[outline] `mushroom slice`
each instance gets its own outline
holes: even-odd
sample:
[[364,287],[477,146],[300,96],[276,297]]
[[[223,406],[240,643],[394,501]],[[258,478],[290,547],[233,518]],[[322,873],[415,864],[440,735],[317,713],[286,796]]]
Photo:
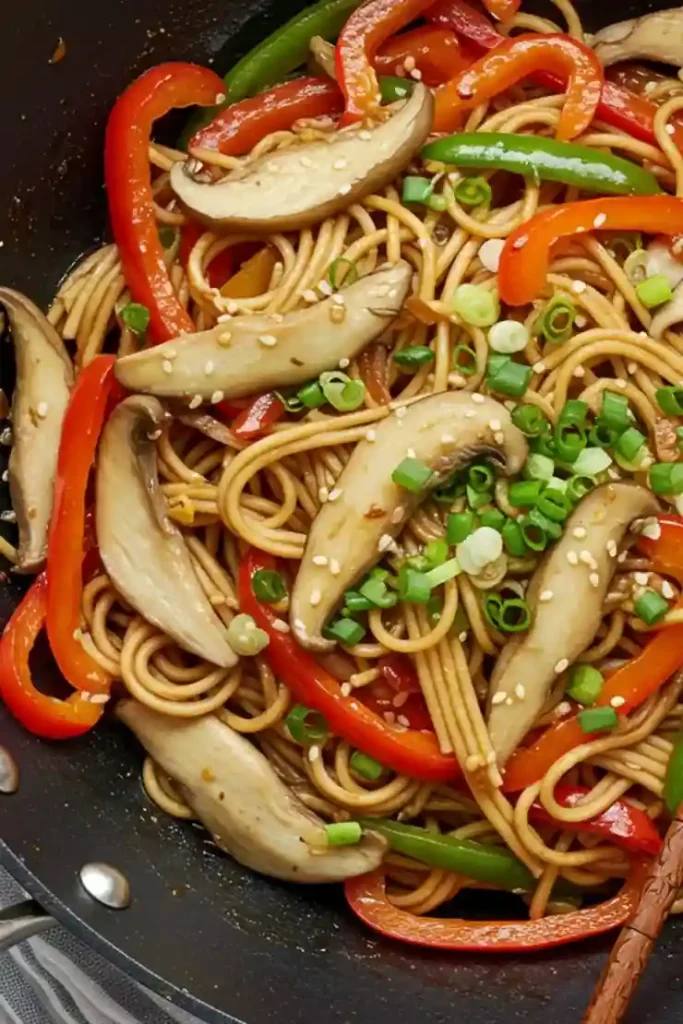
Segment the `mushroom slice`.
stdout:
[[675,324],[680,323],[683,319],[683,282],[675,290],[672,299],[657,310],[652,320],[649,331],[651,337],[659,340],[665,331]]
[[226,630],[204,594],[182,535],[168,518],[163,498],[159,491],[154,436],[169,418],[159,402],[152,397],[134,396],[122,402],[111,415],[104,430],[99,448],[96,478],[96,523],[98,544],[102,560],[114,586],[136,611],[187,650],[219,666],[232,667],[238,659],[226,639]]
[[309,48],[310,54],[309,63],[314,71],[324,74],[330,78],[336,81],[336,49],[334,45],[330,43],[320,36],[313,36],[309,42]]
[[594,639],[601,621],[603,605],[616,567],[616,551],[632,520],[658,512],[657,502],[649,491],[637,485],[616,482],[601,485],[583,499],[567,522],[565,533],[535,572],[527,592],[527,599],[533,617],[532,626],[524,636],[510,641],[502,651],[492,677],[488,718],[489,735],[500,765],[504,764],[536,721],[555,680],[586,650]]
[[623,61],[639,58],[674,65],[679,67],[683,66],[683,8],[679,7],[656,12],[637,18],[613,24],[599,31],[593,38],[593,48],[605,67]]
[[9,481],[11,498],[19,529],[19,559],[17,568],[24,572],[38,572],[46,557],[48,528],[53,506],[53,489],[62,425],[73,380],[72,364],[57,332],[36,306],[22,294],[7,288],[0,288],[0,301],[6,311],[15,348],[16,378],[11,410],[13,445],[9,461]]
[[424,143],[431,128],[434,103],[430,90],[420,83],[401,109],[383,123],[373,129],[355,128],[335,133],[330,140],[293,146],[259,157],[215,183],[206,183],[195,180],[188,171],[192,164],[176,164],[170,174],[171,186],[182,205],[192,216],[214,228],[262,233],[284,232],[301,229],[334,215],[374,191],[380,191],[397,177]]
[[324,822],[305,807],[284,784],[262,753],[249,741],[212,715],[188,720],[163,715],[135,701],[125,700],[118,704],[117,715],[134,732],[149,755],[177,784],[184,798],[221,849],[246,866],[265,875],[289,881],[304,883],[335,882],[373,870],[381,864],[386,847],[386,841],[374,832],[366,836],[355,846],[325,848]]
[[[410,286],[412,270],[407,263],[401,262],[395,266],[366,276],[346,288],[340,293],[343,304],[334,296],[318,304],[287,314],[278,320],[268,316],[239,316],[210,330],[187,336],[122,358],[116,363],[116,376],[128,389],[163,396],[201,396],[205,401],[218,391],[226,398],[234,398],[303,383],[338,365],[341,359],[351,360],[369,343],[381,334],[399,313]],[[334,309],[344,310],[340,321],[333,314]]]
[[322,628],[346,590],[380,559],[427,492],[412,493],[392,481],[392,472],[409,454],[432,469],[429,489],[438,486],[454,472],[482,454],[498,462],[509,475],[518,472],[526,460],[527,446],[523,434],[512,424],[507,410],[498,401],[481,396],[445,391],[398,409],[373,429],[374,439],[359,442],[325,505],[314,520],[290,602],[290,622],[299,644],[314,651],[329,651],[335,645],[322,637]]

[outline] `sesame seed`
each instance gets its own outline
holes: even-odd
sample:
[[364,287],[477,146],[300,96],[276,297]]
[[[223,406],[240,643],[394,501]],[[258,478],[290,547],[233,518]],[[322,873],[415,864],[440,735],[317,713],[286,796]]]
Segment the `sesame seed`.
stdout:
[[359,132],[359,138],[363,141],[370,141],[372,138],[372,133],[367,130],[363,130]]
[[464,414],[466,418],[473,418],[476,416],[476,412],[473,410],[466,410]]
[[341,685],[340,690],[342,697],[347,697],[351,694],[352,690],[350,683],[346,682]]
[[321,590],[319,588],[315,588],[311,593],[309,600],[311,606],[316,607],[320,603],[322,596]]
[[328,560],[327,556],[321,555],[317,555],[312,557],[312,564],[319,566],[324,567],[328,565]]
[[302,298],[307,302],[312,304],[318,302],[318,297],[315,291],[308,289],[303,292]]
[[672,135],[676,134],[675,133],[675,126],[672,124],[668,123],[666,126],[666,130],[667,134]]
[[409,447],[406,451],[406,457],[412,459],[416,459],[416,453],[414,449]]
[[454,439],[453,435],[447,434],[443,434],[440,439],[441,443],[445,445],[452,443]]
[[501,422],[497,419],[492,419],[489,423],[490,429],[495,432],[500,431],[501,427]]
[[494,433],[494,441],[498,444],[504,444],[505,436],[503,431]]
[[665,580],[662,584],[661,591],[663,598],[669,599],[673,598],[675,593],[674,589],[669,581]]
[[164,359],[162,363],[162,369],[164,373],[169,375],[173,373],[173,367],[172,363],[168,359]]
[[585,375],[585,368],[582,366],[577,366],[573,372],[573,376],[577,378],[583,378]]
[[378,544],[378,549],[381,553],[387,550],[394,544],[394,539],[388,534],[383,534],[380,538]]
[[546,368],[545,364],[541,361],[534,363],[532,368],[535,373],[539,374],[544,372]]
[[344,369],[348,367],[350,364],[350,360],[346,357],[342,357],[339,361],[338,365],[340,369]]
[[569,714],[572,710],[571,704],[567,701],[563,701],[556,706],[556,712],[561,715],[565,715]]
[[399,692],[392,700],[392,705],[396,708],[400,708],[405,704],[408,699],[410,695],[407,691]]
[[224,397],[224,392],[220,390],[216,390],[218,391],[213,392],[210,399],[211,403],[215,404],[223,401]]
[[455,373],[450,373],[448,376],[448,383],[454,387],[462,387],[466,384],[466,380],[462,375]]
[[107,703],[110,699],[110,694],[91,694],[91,703],[96,704],[103,704]]
[[505,691],[500,690],[492,695],[491,701],[492,705],[497,705],[503,703],[506,699],[507,695]]
[[365,438],[368,442],[373,443],[376,439],[376,431],[372,428],[367,430],[365,434]]
[[556,674],[561,674],[569,667],[569,662],[565,657],[556,663],[554,670]]
[[621,379],[616,379],[615,383],[620,389],[624,389],[627,387],[627,383],[625,380]]
[[599,228],[606,222],[607,218],[606,213],[599,213],[595,218],[593,224],[594,228]]
[[259,343],[267,347],[274,347],[277,343],[277,338],[272,335],[261,335],[258,339]]
[[327,502],[329,496],[329,492],[327,488],[323,486],[319,488],[318,493],[318,498],[321,503]]
[[617,545],[615,539],[609,539],[606,545],[606,549],[611,558],[617,556]]
[[229,331],[225,331],[218,335],[217,340],[218,344],[223,347],[226,347],[230,345],[232,340],[232,333]]
[[406,716],[401,714],[397,716],[397,723],[406,728],[410,727],[410,720]]
[[316,745],[314,745],[309,748],[308,757],[310,762],[315,763],[320,757],[320,748]]
[[2,473],[1,478],[3,483],[4,482],[8,482],[9,478],[9,473],[8,469],[5,469]]
[[572,535],[577,539],[584,539],[587,535],[587,530],[583,527],[579,526],[572,530]]
[[192,398],[188,404],[190,409],[194,409],[200,406],[202,402],[202,397],[198,394],[192,397]]
[[539,602],[546,603],[552,600],[553,596],[553,590],[544,590],[539,597]]
[[518,683],[514,689],[515,695],[522,701],[525,697],[525,693],[526,693],[524,685],[522,683]]
[[640,586],[647,586],[649,579],[649,573],[645,572],[634,572],[634,581]]
[[333,292],[331,285],[326,280],[322,280],[317,284],[318,291],[327,296],[331,296]]
[[396,524],[402,521],[405,512],[405,508],[399,504],[393,511],[391,515],[391,520],[392,524]]
[[152,441],[156,441],[160,437],[162,433],[162,429],[157,429],[156,431],[150,432],[147,435],[148,439]]
[[400,406],[395,409],[395,416],[400,419],[405,417],[407,411],[404,406]]
[[582,563],[588,566],[592,569],[597,569],[597,564],[591,552],[585,549],[580,552],[579,558]]
[[458,93],[461,98],[466,99],[471,98],[473,94],[473,90],[471,85],[467,82],[463,82],[458,88]]
[[627,552],[625,551],[618,555],[617,560],[618,563],[622,563],[626,561],[627,556]]
[[172,360],[176,358],[178,354],[176,348],[167,348],[165,352],[165,358]]
[[225,304],[228,313],[232,315],[236,314],[239,310],[238,304],[234,300],[228,299]]
[[575,280],[572,284],[572,290],[577,294],[581,294],[587,290],[587,285],[584,281],[580,280]]
[[589,582],[592,587],[598,588],[600,584],[600,578],[598,573],[594,572],[589,575]]
[[576,552],[572,550],[567,552],[566,557],[567,561],[570,565],[574,566],[578,565],[578,556]]
[[482,404],[485,402],[485,398],[482,394],[474,392],[471,396],[471,400],[476,404]]
[[620,695],[616,695],[610,699],[610,703],[611,707],[616,708],[622,707],[626,702],[626,698]]
[[609,467],[607,471],[608,477],[612,480],[617,480],[621,479],[621,475],[617,469],[613,467]]
[[348,161],[345,159],[337,159],[333,164],[333,169],[338,170],[346,168]]
[[463,632],[459,633],[458,638],[461,643],[465,643],[468,637],[468,635],[467,631],[461,631]]
[[[343,295],[339,293],[336,293],[331,296],[331,300],[335,305],[340,306],[345,306],[345,300]],[[347,366],[349,362],[347,358]]]
[[37,415],[41,418],[45,418],[48,413],[48,402],[42,401],[37,404],[36,411]]
[[273,621],[273,628],[277,631],[283,633],[290,633],[290,628],[288,624],[285,620],[278,618]]
[[415,58],[409,54],[404,60],[403,65],[406,71],[410,72],[415,69],[416,65]]
[[653,540],[658,540],[661,535],[661,527],[656,518],[651,518],[644,521],[638,521],[643,524],[640,531],[644,537]]
[[528,241],[528,236],[525,235],[521,236],[513,242],[513,249],[518,250],[522,249],[526,245]]
[[330,573],[335,576],[341,572],[341,568],[339,563],[337,559],[331,558],[329,564]]
[[633,361],[629,361],[627,364],[627,371],[630,375],[634,375],[638,371],[638,367],[637,363]]
[[209,360],[204,364],[204,375],[210,376],[214,371],[215,367],[213,361]]
[[389,724],[393,725],[396,721],[396,717],[395,713],[390,711],[385,711],[383,715],[384,720]]
[[343,491],[339,488],[335,488],[329,492],[328,499],[329,502],[333,502],[337,500],[342,495]]
[[338,189],[338,194],[343,196],[348,194],[351,190],[352,186],[350,184],[346,183]]

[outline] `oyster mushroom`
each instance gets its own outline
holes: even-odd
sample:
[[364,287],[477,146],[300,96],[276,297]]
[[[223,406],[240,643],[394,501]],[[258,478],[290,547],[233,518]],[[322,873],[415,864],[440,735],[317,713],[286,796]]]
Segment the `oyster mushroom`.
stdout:
[[62,425],[73,380],[72,364],[60,337],[38,308],[26,296],[7,288],[0,288],[0,302],[5,308],[15,348],[16,378],[11,410],[13,444],[8,467],[11,499],[19,527],[19,559],[17,568],[24,572],[38,572],[43,565],[47,550],[47,533],[53,505],[53,489]]
[[99,449],[96,479],[96,528],[100,555],[115,588],[145,619],[176,640],[181,647],[219,666],[232,667],[238,659],[227,641],[225,628],[204,594],[182,535],[168,518],[158,482],[154,436],[169,418],[159,402],[152,397],[134,396],[122,402],[111,415],[105,427]]
[[[499,463],[507,474],[519,472],[526,458],[527,446],[523,435],[511,422],[509,413],[498,401],[478,395],[448,392],[427,397],[397,410],[376,426],[373,440],[366,440],[357,445],[328,500],[314,520],[290,600],[290,622],[299,644],[314,651],[328,651],[335,645],[322,637],[322,628],[347,588],[352,585],[379,560],[427,492],[476,457],[484,455]],[[427,488],[419,493],[412,493],[392,481],[392,471],[408,456],[408,451],[434,471]],[[340,570],[335,575],[329,569],[336,564]]]
[[[163,396],[201,396],[205,401],[218,391],[222,398],[234,398],[303,383],[336,366],[344,359],[350,360],[388,327],[399,312],[410,287],[412,271],[407,263],[401,262],[395,266],[366,276],[341,291],[343,306],[338,305],[336,296],[302,310],[291,312],[278,320],[265,316],[240,316],[210,330],[187,336],[119,359],[116,364],[116,376],[127,389]],[[343,307],[344,317],[340,321],[332,318],[332,310]]]
[[335,58],[336,50],[335,46],[320,36],[314,36],[310,39],[309,46],[310,55],[309,62],[315,72],[321,73],[336,81],[336,62]]
[[605,67],[619,62],[640,58],[673,65],[679,67],[683,66],[683,8],[679,7],[655,12],[633,19],[613,24],[599,31],[593,38],[593,48]]
[[180,203],[190,215],[215,229],[268,233],[298,230],[334,215],[374,191],[380,191],[404,169],[425,141],[431,128],[434,103],[430,90],[420,83],[401,109],[383,123],[371,129],[357,128],[335,133],[331,140],[293,146],[259,157],[215,183],[200,182],[191,176],[188,164],[177,163],[170,172],[170,183]]
[[302,883],[335,882],[373,870],[381,864],[387,844],[377,833],[370,833],[354,846],[325,848],[324,822],[305,807],[286,786],[260,751],[248,740],[211,715],[191,720],[179,719],[160,714],[135,701],[125,700],[118,704],[117,715],[136,735],[150,756],[177,784],[183,796],[221,849],[249,868],[271,877]]
[[601,621],[603,605],[616,567],[616,551],[632,520],[658,512],[657,502],[649,491],[637,485],[616,482],[601,485],[584,498],[568,520],[564,534],[534,573],[526,595],[533,618],[530,630],[523,636],[511,640],[502,650],[491,680],[488,720],[489,735],[500,765],[505,763],[537,719],[553,683],[592,643]]

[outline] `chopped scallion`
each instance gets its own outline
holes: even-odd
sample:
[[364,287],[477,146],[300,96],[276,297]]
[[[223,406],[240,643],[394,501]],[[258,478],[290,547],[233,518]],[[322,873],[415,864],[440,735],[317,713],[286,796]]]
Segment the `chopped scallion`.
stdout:
[[536,453],[530,454],[524,467],[524,474],[527,479],[548,482],[552,477],[554,473],[554,462],[550,457]]
[[329,734],[329,725],[322,714],[303,705],[295,705],[290,711],[285,720],[285,724],[293,740],[301,745],[308,746],[324,742]]
[[419,460],[411,457],[407,457],[394,470],[391,477],[393,482],[412,493],[418,493],[424,489],[433,475],[431,468]]
[[628,400],[624,395],[620,395],[606,389],[603,393],[599,421],[608,428],[620,434],[631,425],[631,418]]
[[613,461],[610,455],[601,447],[589,447],[587,446],[580,451],[578,456],[574,461],[572,468],[576,474],[581,475],[595,476],[607,470]]
[[267,603],[273,604],[283,600],[287,593],[285,582],[281,574],[275,571],[267,570],[259,570],[252,575],[251,583],[253,593],[258,600]]
[[325,404],[326,399],[321,386],[318,380],[305,385],[297,392],[297,396],[302,405],[307,408],[317,408]]
[[335,641],[348,647],[356,645],[364,638],[366,630],[364,626],[354,620],[347,618],[340,618],[335,621],[323,629],[323,636],[327,639]]
[[585,709],[578,714],[578,722],[583,732],[587,734],[614,730],[618,723],[618,716],[616,710],[610,706]]
[[495,475],[492,468],[489,465],[480,463],[470,466],[468,473],[468,483],[474,490],[479,492],[488,491],[492,488],[495,480]]
[[488,527],[497,531],[501,532],[505,523],[506,519],[505,515],[497,508],[491,508],[480,513],[480,524],[484,527]]
[[665,414],[676,416],[683,416],[683,387],[672,385],[656,389],[655,396],[660,407]]
[[452,363],[454,369],[462,376],[473,376],[477,371],[477,356],[475,351],[471,346],[464,344],[457,344],[453,350]]
[[573,666],[570,672],[566,692],[567,696],[584,706],[592,706],[598,699],[602,691],[604,680],[602,673],[592,665],[582,664]]
[[543,483],[538,480],[526,480],[524,481],[517,481],[511,484],[508,491],[508,497],[510,504],[516,507],[531,507],[535,506],[541,494],[543,487]]
[[433,361],[435,357],[435,353],[429,346],[410,346],[394,353],[393,356],[394,361],[403,368],[412,369],[416,369]]
[[534,405],[517,405],[511,414],[511,418],[514,425],[528,437],[536,437],[542,434],[548,427],[548,422],[539,408]]
[[531,367],[507,358],[505,362],[497,365],[495,369],[491,369],[493,360],[489,360],[487,372],[487,384],[492,391],[518,398],[523,396],[526,391],[533,372]]
[[636,292],[639,300],[647,309],[651,309],[659,307],[673,298],[673,291],[670,283],[667,277],[662,274],[656,274],[646,278],[637,285]]
[[373,758],[358,751],[354,751],[350,759],[350,768],[363,778],[369,781],[378,781],[384,772],[384,767],[377,761]]
[[436,567],[426,574],[425,578],[429,585],[432,589],[445,583],[459,575],[463,571],[457,558],[453,558],[448,561]]
[[648,625],[653,625],[660,621],[667,613],[669,609],[669,604],[660,594],[652,590],[647,590],[637,598],[634,603],[635,613]]
[[[615,443],[615,449],[627,463],[633,464],[637,462],[642,455],[643,449],[647,442],[647,438],[644,434],[634,427],[628,427],[618,438]],[[595,474],[595,470],[583,468],[581,471],[591,474]]]
[[402,203],[418,203],[425,204],[432,193],[433,185],[432,179],[419,176],[406,176],[403,183],[402,198]]
[[486,179],[480,176],[474,176],[472,177],[465,177],[459,181],[455,187],[454,192],[455,199],[460,205],[468,207],[474,207],[484,205],[490,205],[492,198],[492,189]]
[[432,587],[429,582],[426,574],[415,570],[404,564],[399,571],[399,596],[401,600],[407,603],[422,604],[426,604],[431,596]]
[[479,327],[489,327],[496,323],[500,314],[500,305],[497,293],[484,285],[478,285],[467,283],[459,286],[453,295],[452,304],[454,311],[465,323]]
[[560,344],[568,340],[571,336],[577,313],[576,306],[569,297],[557,295],[542,310],[536,324],[536,330],[550,343]]
[[649,487],[656,494],[672,495],[676,496],[683,493],[683,463],[656,463],[650,467],[649,476]]
[[362,837],[362,828],[360,823],[351,821],[353,822],[339,822],[327,824],[325,828],[328,846],[349,846],[358,844]]
[[339,412],[350,412],[359,408],[365,400],[365,386],[361,380],[353,380],[340,371],[331,371],[320,374],[320,385],[327,401]]
[[477,517],[472,511],[450,514],[447,521],[447,540],[450,545],[456,545],[461,543],[475,530],[477,523]]
[[358,280],[358,270],[355,262],[344,257],[337,257],[330,266],[328,274],[328,279],[332,288],[336,290],[341,287],[342,283],[348,286],[354,283]]
[[149,326],[151,318],[149,309],[140,303],[132,302],[121,308],[120,317],[124,325],[131,331],[139,337],[144,336]]
[[522,530],[517,521],[509,518],[501,530],[502,537],[506,550],[511,557],[522,558],[527,554],[527,547]]

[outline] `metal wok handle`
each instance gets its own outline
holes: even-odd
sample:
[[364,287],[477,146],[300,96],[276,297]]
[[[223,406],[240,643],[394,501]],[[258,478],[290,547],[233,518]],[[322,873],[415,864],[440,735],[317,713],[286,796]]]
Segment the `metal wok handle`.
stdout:
[[52,927],[56,922],[33,900],[28,900],[0,911],[0,952],[6,951],[17,944]]

